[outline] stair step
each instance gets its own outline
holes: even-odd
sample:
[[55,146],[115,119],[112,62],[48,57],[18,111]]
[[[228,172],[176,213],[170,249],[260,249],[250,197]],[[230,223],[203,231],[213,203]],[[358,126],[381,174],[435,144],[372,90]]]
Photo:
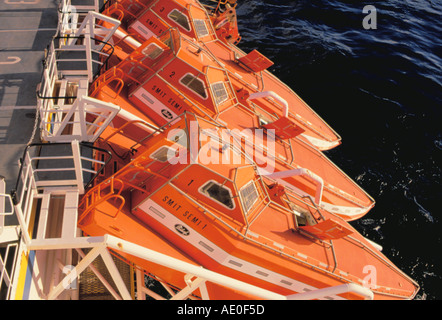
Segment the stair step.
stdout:
[[51,188],[47,188],[43,193],[38,221],[38,226],[36,238],[38,240],[43,240],[51,238],[62,238],[66,239],[75,238],[77,233],[78,202],[79,196],[79,190],[67,190],[64,195],[57,192],[53,193]]
[[49,207],[51,194],[49,192],[45,191],[43,194],[40,211],[40,216],[38,226],[36,239],[44,239],[46,236],[46,230],[49,213]]
[[79,193],[78,191],[67,191],[65,198],[64,211],[62,231],[62,238],[76,238],[77,228],[78,204]]

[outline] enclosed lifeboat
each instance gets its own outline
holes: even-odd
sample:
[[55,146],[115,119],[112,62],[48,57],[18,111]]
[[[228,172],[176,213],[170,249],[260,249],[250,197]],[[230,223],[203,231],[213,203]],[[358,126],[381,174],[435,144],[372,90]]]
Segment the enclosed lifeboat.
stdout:
[[[232,38],[237,39],[236,13],[233,7],[228,6],[221,12],[216,9],[211,16],[199,2],[190,0],[180,1],[171,0],[165,1],[148,1],[120,0],[105,8],[104,14],[122,21],[118,34],[114,39],[117,54],[123,59],[136,47],[136,43],[141,44],[153,37],[160,37],[171,28],[177,28],[181,34],[195,42],[216,60],[218,65],[222,66],[228,73],[235,90],[240,91],[241,98],[252,100],[257,107],[263,110],[264,116],[271,119],[285,118],[279,125],[285,127],[289,125],[297,127],[303,131],[297,138],[302,140],[321,150],[328,150],[338,146],[341,142],[339,135],[290,88],[267,70],[274,63],[256,50],[246,54],[231,42],[237,41],[226,41],[226,34]],[[224,37],[218,30],[229,30],[224,32]]]
[[198,1],[192,0],[167,0],[163,1],[153,0],[116,0],[112,1],[108,1],[103,5],[102,13],[117,19],[121,21],[123,28],[140,41],[147,39],[152,36],[160,34],[171,27],[180,27],[186,35],[199,41],[211,41],[217,39],[233,44],[238,44],[241,38],[239,34],[235,9],[236,5],[236,0],[221,1],[215,6],[205,5]]
[[261,168],[263,174],[274,180],[315,199],[315,204],[348,220],[358,219],[369,211],[374,205],[374,200],[321,152],[299,137],[305,132],[305,127],[298,126],[287,116],[282,114],[281,110],[289,111],[278,95],[267,92],[250,93],[239,82],[234,80],[231,75],[214,56],[175,29],[170,29],[160,37],[152,37],[126,56],[124,60],[117,59],[107,71],[95,80],[91,87],[90,95],[95,98],[118,105],[123,109],[142,118],[151,119],[159,126],[176,121],[183,112],[189,111],[233,130],[235,139],[246,139],[247,152]]
[[[122,130],[108,137],[105,142],[121,153],[130,140],[136,148],[126,149],[134,155],[121,161],[121,168],[106,176],[83,196],[80,205],[79,227],[87,234],[95,236],[108,233],[147,247],[157,247],[163,252],[203,267],[281,294],[286,295],[348,283],[353,283],[369,287],[377,299],[403,299],[414,298],[418,285],[405,275],[372,244],[340,217],[320,209],[308,198],[260,174],[260,171],[243,151],[243,142],[234,140],[224,140],[224,127],[186,112],[179,120],[137,141]],[[184,285],[182,276],[173,271],[121,253],[122,257],[170,284],[180,288]],[[208,296],[213,299],[254,298],[241,295],[227,288],[211,285],[208,289]],[[360,295],[349,293],[327,297],[329,299],[360,299]],[[239,161],[235,164],[221,160],[234,154]],[[207,157],[219,159],[219,164],[207,161]]]

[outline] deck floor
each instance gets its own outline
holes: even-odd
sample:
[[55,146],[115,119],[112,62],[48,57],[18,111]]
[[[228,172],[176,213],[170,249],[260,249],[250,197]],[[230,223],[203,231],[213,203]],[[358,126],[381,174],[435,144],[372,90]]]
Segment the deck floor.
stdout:
[[[8,191],[14,187],[19,169],[18,160],[22,155],[26,144],[30,141],[34,127],[36,106],[36,89],[41,77],[44,52],[56,30],[57,22],[57,1],[47,0],[6,0],[0,2],[0,19],[2,23],[0,27],[0,155],[0,175],[4,177]],[[38,132],[35,138],[38,139]]]
[[[35,122],[37,100],[36,93],[37,84],[40,82],[45,49],[55,33],[58,19],[57,14],[57,1],[49,0],[6,0],[0,2],[0,19],[2,23],[0,27],[0,176],[4,177],[7,192],[14,188],[19,172],[19,161],[27,144],[31,139]],[[12,216],[8,216],[5,224],[16,224]],[[33,141],[37,141],[39,137],[37,132]]]

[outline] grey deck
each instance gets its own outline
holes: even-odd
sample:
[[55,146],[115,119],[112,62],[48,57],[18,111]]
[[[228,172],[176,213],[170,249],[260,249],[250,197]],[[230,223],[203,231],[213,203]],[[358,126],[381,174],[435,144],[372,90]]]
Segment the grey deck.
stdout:
[[[0,27],[0,175],[5,177],[7,192],[14,187],[17,177],[19,168],[18,161],[22,154],[26,145],[30,139],[33,131],[36,107],[36,88],[40,80],[45,49],[55,32],[57,23],[57,0],[0,0],[0,19],[2,23]],[[35,138],[38,139],[38,131]]]

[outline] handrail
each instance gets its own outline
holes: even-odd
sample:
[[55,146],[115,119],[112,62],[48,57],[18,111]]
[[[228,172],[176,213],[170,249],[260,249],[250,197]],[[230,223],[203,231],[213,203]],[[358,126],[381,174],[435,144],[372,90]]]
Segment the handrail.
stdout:
[[74,140],[93,142],[98,138],[112,120],[121,110],[119,107],[111,103],[107,103],[97,99],[83,95],[77,98],[73,104],[64,106],[59,108],[49,109],[44,110],[41,123],[42,131],[42,137],[49,142],[66,142]]
[[354,283],[347,283],[341,285],[320,289],[302,293],[299,293],[287,296],[287,300],[306,300],[317,299],[323,297],[340,294],[347,293],[353,293],[357,294],[361,296],[366,300],[373,300],[374,296],[373,292],[369,289],[361,286]]
[[[57,58],[51,56],[56,54],[57,51],[70,51],[74,47],[65,45],[60,48],[55,48],[54,41],[62,39],[68,40],[69,39],[79,39],[85,37],[79,36],[55,36],[49,46],[48,44],[48,52],[44,60],[42,60],[43,67],[43,71],[41,75],[40,83],[42,83],[44,79],[45,73],[44,71],[46,70],[51,62],[49,62],[49,59],[52,59],[52,63],[56,65],[57,63]],[[108,45],[111,48],[106,51],[108,52],[110,49],[110,53],[102,54],[108,56],[105,60],[100,66],[97,71],[92,78],[96,78],[100,74],[101,70],[107,63],[110,58],[113,54],[114,50],[114,46],[113,45],[96,38],[91,37],[90,39],[99,42],[103,44],[103,48]],[[78,96],[43,96],[42,86],[38,86],[36,94],[38,99],[74,99]]]
[[[101,255],[106,265],[109,268],[109,249],[119,252],[123,252],[128,254],[160,265],[181,272],[185,275],[192,275],[204,279],[192,291],[197,289],[208,281],[231,288],[262,299],[285,300],[285,296],[253,285],[221,274],[204,268],[198,265],[191,264],[156,251],[141,246],[114,236],[108,234],[97,237],[84,237],[76,240],[75,243],[68,241],[61,241],[58,239],[40,240],[33,240],[28,247],[29,250],[44,250],[73,248],[93,248],[71,272],[66,275],[59,284],[55,286],[48,297],[48,299],[55,299],[63,291],[66,286],[76,279],[87,266],[95,260],[95,258]],[[121,276],[117,273],[115,269],[109,269],[111,275],[117,286],[126,299],[132,298],[121,280]],[[187,288],[183,288],[183,292],[187,292]]]
[[117,36],[120,40],[121,41],[125,42],[128,44],[137,48],[141,46],[142,44],[131,36],[129,34],[125,35],[121,30],[117,29],[115,32],[115,36]]
[[[6,294],[8,297],[12,289],[12,274],[11,270],[15,267],[9,268],[10,264],[8,260],[10,259],[11,253],[10,255],[11,248],[14,248],[12,259],[13,259],[15,265],[16,258],[18,254],[18,243],[16,242],[6,244],[6,249],[4,253],[4,259],[0,256],[0,290],[1,294]],[[5,290],[3,284],[7,285]]]
[[[31,162],[39,158],[40,157],[30,157],[29,152],[30,148],[36,147],[40,147],[56,148],[57,146],[68,145],[78,145],[78,149],[81,146],[89,148],[109,155],[108,159],[106,159],[102,165],[89,180],[88,182],[81,186],[81,188],[87,189],[91,184],[94,180],[101,172],[111,159],[112,155],[110,151],[90,145],[91,144],[75,141],[69,143],[54,143],[50,144],[46,143],[36,143],[30,144],[26,146],[21,159],[21,164],[19,170],[18,177],[14,188],[11,193],[14,206],[19,203],[24,199],[17,198],[17,194],[25,167],[31,168],[31,171],[25,174],[33,176],[34,172],[39,169],[33,170]],[[86,170],[81,167],[82,160],[87,160],[91,162],[99,162],[98,160],[90,159],[82,157],[79,153],[76,160],[74,155],[68,157],[74,160],[74,167],[68,170],[74,170],[76,174],[80,172]],[[54,159],[54,157],[47,156],[46,160]],[[78,182],[80,177],[76,177]],[[79,168],[75,167],[79,165]],[[86,171],[90,172],[89,170]]]
[[315,289],[306,293],[298,293],[287,295],[280,294],[207,269],[198,265],[192,264],[111,235],[107,234],[103,236],[79,238],[74,241],[54,239],[42,240],[33,240],[28,246],[29,250],[75,249],[92,248],[88,254],[81,254],[82,259],[75,268],[62,279],[51,291],[47,299],[56,299],[62,291],[82,273],[97,257],[101,256],[123,298],[131,299],[129,292],[123,282],[120,275],[109,258],[109,249],[113,252],[121,252],[159,265],[182,273],[185,279],[189,279],[190,275],[197,278],[191,283],[187,282],[187,286],[174,295],[174,298],[185,298],[197,289],[205,286],[206,282],[212,282],[255,297],[268,300],[287,300],[318,299],[333,295],[345,293],[354,293],[366,299],[373,299],[373,292],[369,289],[353,283],[346,283],[337,286],[320,289]]
[[99,90],[104,86],[106,86],[115,81],[120,84],[115,85],[116,89],[114,99],[119,95],[125,84],[123,79],[121,78],[125,75],[124,74],[121,69],[120,69],[116,67],[112,67],[100,75],[95,78],[95,80],[92,84],[93,88],[91,94],[90,92],[90,96],[95,96],[98,91]]
[[[8,216],[13,214],[14,212],[12,199],[10,194],[3,193],[5,192],[6,185],[4,180],[3,177],[0,177],[0,235],[3,233],[3,229],[5,225],[5,216]],[[0,280],[0,285],[1,283],[1,278]]]
[[[83,220],[89,213],[93,209],[100,204],[105,202],[113,198],[120,199],[122,204],[117,208],[114,216],[111,217],[115,218],[123,207],[125,205],[126,199],[120,194],[123,188],[117,193],[113,193],[115,192],[111,189],[106,195],[102,196],[100,194],[102,190],[100,189],[93,192],[89,192],[79,205],[80,209],[83,205],[87,206],[78,219],[77,223],[80,225]],[[107,212],[103,214],[111,215]],[[99,186],[102,184],[98,185]]]
[[277,100],[283,104],[283,115],[284,117],[288,117],[289,111],[289,106],[286,100],[280,96],[276,93],[272,91],[265,91],[261,92],[256,92],[249,95],[248,100],[255,100],[255,99],[271,97]]
[[[12,199],[10,194],[8,194],[1,192],[0,195],[0,217],[9,216],[7,215],[12,215],[13,213]],[[4,184],[4,180],[0,180],[0,183]],[[8,202],[8,206],[6,206],[6,204],[5,200],[9,201]],[[0,228],[3,226],[0,219]],[[10,211],[6,211],[6,208],[10,208]],[[0,230],[0,235],[1,233],[1,228]],[[4,191],[2,187],[2,191]]]
[[318,206],[319,205],[321,204],[324,182],[322,178],[309,170],[304,168],[296,168],[298,169],[294,169],[283,171],[278,171],[270,174],[266,174],[265,176],[272,179],[281,179],[300,175],[304,175],[309,177],[318,183],[317,184],[317,185],[315,197],[315,202]]

